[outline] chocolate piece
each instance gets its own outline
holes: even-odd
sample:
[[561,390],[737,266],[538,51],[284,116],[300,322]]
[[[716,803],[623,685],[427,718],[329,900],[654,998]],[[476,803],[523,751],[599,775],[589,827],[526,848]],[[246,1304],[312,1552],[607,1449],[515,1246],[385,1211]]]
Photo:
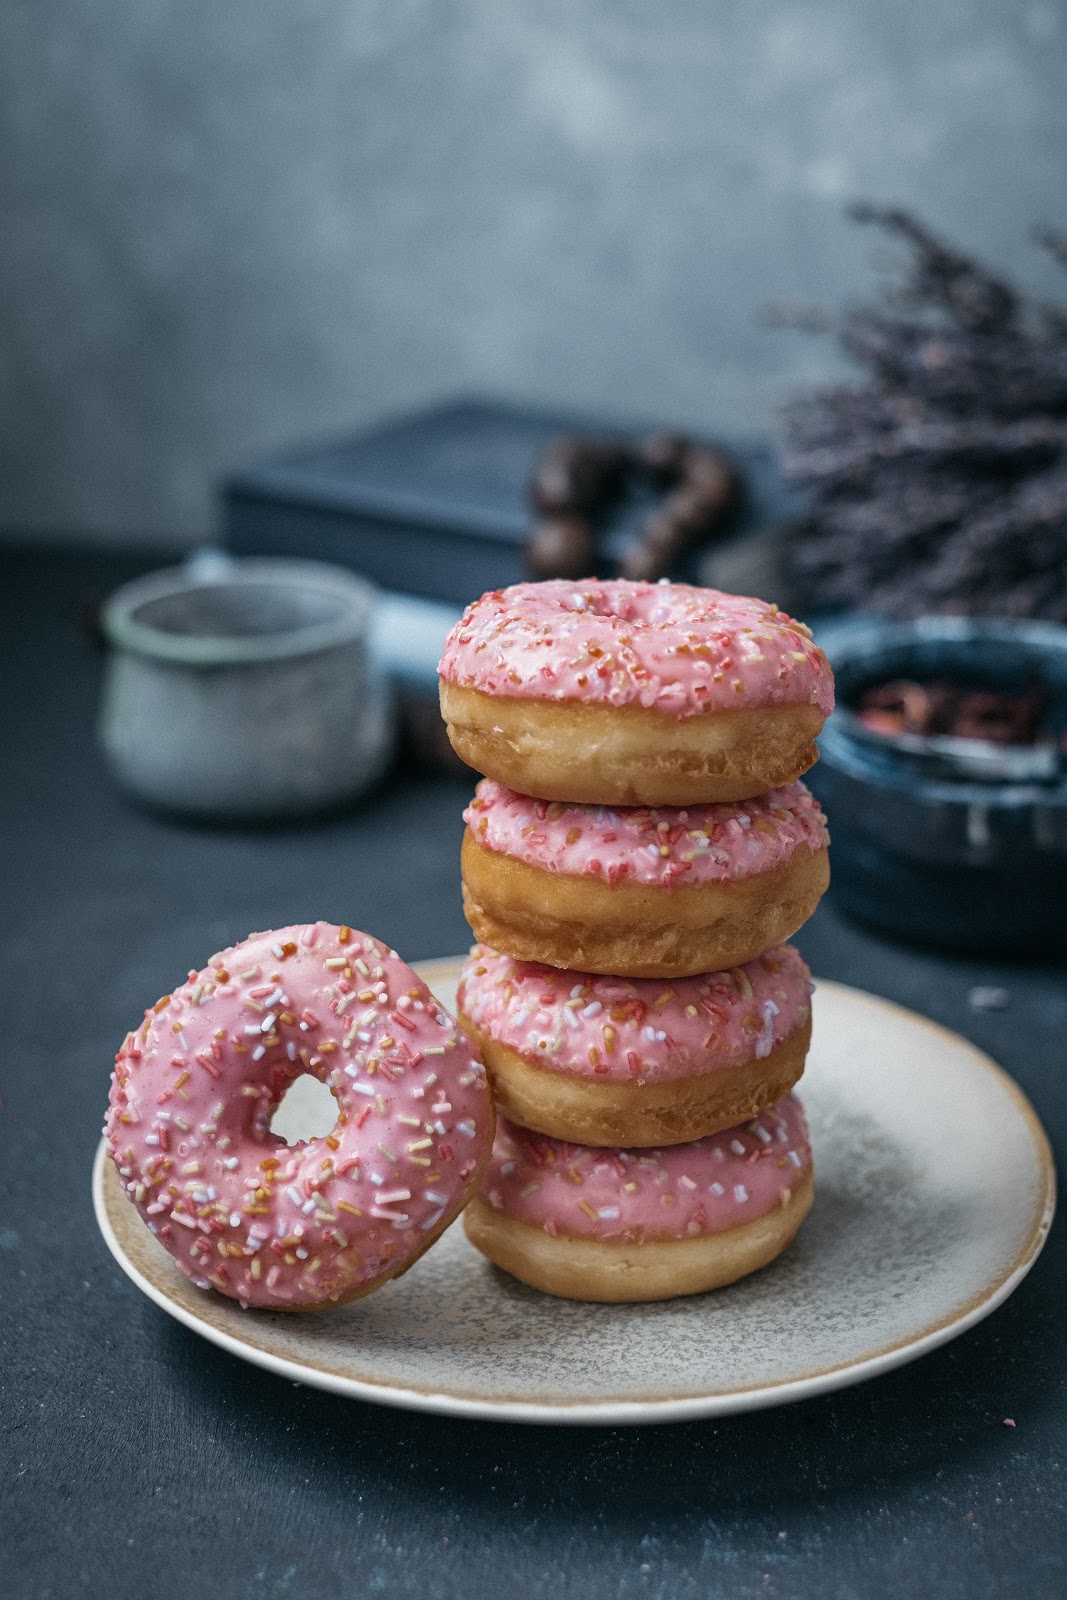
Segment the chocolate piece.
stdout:
[[635,453],[636,460],[657,483],[666,485],[676,482],[682,475],[687,457],[691,450],[690,441],[683,435],[665,431],[648,434],[639,444]]
[[541,459],[531,480],[528,495],[535,508],[548,513],[573,513],[591,515],[603,512],[620,491],[628,459],[624,448],[609,440],[566,438],[553,443]]
[[596,558],[593,538],[589,523],[579,516],[560,516],[542,518],[536,525],[525,550],[525,559],[533,575],[539,578],[563,578],[577,579],[595,576]]
[[619,567],[624,578],[653,580],[668,574],[689,547],[721,530],[739,502],[739,478],[730,460],[719,451],[695,446],[680,433],[651,433],[632,451],[609,439],[564,438],[556,441],[544,454],[529,483],[529,502],[544,515],[534,529],[525,551],[528,567],[539,578],[580,578],[595,572],[595,527],[624,490],[627,468],[646,473],[656,484],[675,487],[646,523],[641,539],[627,551]]

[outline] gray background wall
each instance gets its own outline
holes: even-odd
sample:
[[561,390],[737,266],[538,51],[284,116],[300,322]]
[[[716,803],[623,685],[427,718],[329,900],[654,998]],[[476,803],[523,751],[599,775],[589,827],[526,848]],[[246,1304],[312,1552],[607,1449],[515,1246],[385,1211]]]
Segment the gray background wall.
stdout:
[[1057,0],[437,0],[4,0],[0,8],[0,528],[189,540],[211,529],[211,487],[219,471],[267,448],[364,422],[450,392],[476,390],[736,431],[765,429],[774,400],[833,365],[818,343],[760,327],[760,307],[781,296],[832,299],[868,288],[873,236],[842,221],[842,203],[856,195],[902,201],[1036,288],[1059,286],[1025,235],[1035,221],[1067,222],[1067,6]]

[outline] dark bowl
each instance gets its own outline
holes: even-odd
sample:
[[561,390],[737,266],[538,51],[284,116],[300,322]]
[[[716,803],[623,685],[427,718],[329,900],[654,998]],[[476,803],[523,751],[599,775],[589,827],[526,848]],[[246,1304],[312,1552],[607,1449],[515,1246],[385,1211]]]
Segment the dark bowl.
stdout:
[[[835,672],[838,706],[820,737],[820,761],[807,780],[827,811],[832,834],[832,897],[844,913],[895,937],[971,954],[1007,956],[1062,955],[1067,949],[1067,783],[1061,738],[1067,723],[1067,626],[1010,620],[930,617],[903,624],[860,618],[829,623],[816,632]],[[970,740],[890,737],[869,732],[852,711],[864,688],[902,676],[922,681],[943,676],[993,688],[1024,690],[1036,677],[1050,688],[1046,735],[1037,746],[1005,748]]]

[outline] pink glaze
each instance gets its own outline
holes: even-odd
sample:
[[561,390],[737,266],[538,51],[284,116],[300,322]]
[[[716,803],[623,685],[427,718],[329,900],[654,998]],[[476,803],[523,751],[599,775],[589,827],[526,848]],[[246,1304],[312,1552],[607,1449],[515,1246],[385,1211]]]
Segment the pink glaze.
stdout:
[[478,945],[464,963],[457,999],[460,1011],[488,1037],[549,1070],[576,1076],[640,1083],[680,1079],[765,1058],[809,1017],[812,986],[809,970],[795,948],[784,944],[740,968],[670,981],[594,976],[516,960]]
[[784,864],[802,847],[814,853],[829,843],[825,817],[811,792],[799,782],[742,802],[695,805],[684,808],[619,808],[545,801],[522,795],[492,780],[482,779],[464,816],[475,842],[487,849],[517,859],[539,870],[566,875],[595,877],[611,884],[630,882],[669,891],[679,884],[736,881],[770,871]]
[[653,708],[682,720],[707,710],[785,704],[814,704],[827,716],[834,704],[832,675],[825,657],[811,640],[810,630],[766,602],[685,584],[557,580],[522,584],[485,594],[468,608],[447,637],[438,672],[446,682],[501,697]]
[[[416,1255],[440,1220],[463,1203],[491,1133],[492,1115],[484,1069],[466,1037],[397,953],[364,934],[320,922],[257,935],[217,956],[151,1009],[117,1054],[104,1135],[126,1191],[148,1225],[194,1282],[259,1307],[335,1301],[370,1283],[388,1267]],[[329,1086],[338,1104],[338,1120],[330,1135],[290,1146],[270,1131],[270,1119],[292,1080],[306,1071]]]
[[810,1170],[811,1154],[804,1112],[798,1099],[791,1094],[747,1124],[700,1140],[663,1149],[605,1149],[564,1143],[499,1119],[493,1152],[479,1192],[493,1208],[550,1234],[630,1244],[714,1234],[751,1222],[779,1206],[788,1205],[794,1188]]

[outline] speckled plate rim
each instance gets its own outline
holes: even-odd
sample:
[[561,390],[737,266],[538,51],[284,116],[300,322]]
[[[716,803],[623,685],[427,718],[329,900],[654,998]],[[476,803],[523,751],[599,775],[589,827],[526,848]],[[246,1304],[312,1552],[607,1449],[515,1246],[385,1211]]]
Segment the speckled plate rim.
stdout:
[[[341,1396],[409,1410],[475,1419],[515,1422],[613,1426],[696,1420],[767,1408],[817,1397],[873,1378],[919,1358],[967,1331],[1002,1305],[1031,1269],[1046,1241],[1056,1208],[1056,1173],[1049,1140],[1031,1104],[1014,1080],[993,1060],[961,1036],[912,1010],[850,986],[819,979],[817,987],[860,999],[964,1048],[975,1070],[992,1076],[1017,1112],[1028,1133],[1041,1180],[1029,1228],[1014,1258],[953,1313],[891,1345],[873,1348],[868,1354],[791,1378],[746,1387],[644,1401],[616,1400],[547,1403],[389,1385],[372,1378],[353,1378],[278,1355],[215,1326],[174,1299],[167,1288],[142,1272],[125,1250],[112,1223],[108,1207],[128,1205],[101,1141],[93,1163],[92,1196],[96,1221],[106,1245],[125,1274],[152,1301],[173,1318],[222,1349],[280,1377]],[[454,981],[462,958],[446,958],[413,964],[427,983]]]

